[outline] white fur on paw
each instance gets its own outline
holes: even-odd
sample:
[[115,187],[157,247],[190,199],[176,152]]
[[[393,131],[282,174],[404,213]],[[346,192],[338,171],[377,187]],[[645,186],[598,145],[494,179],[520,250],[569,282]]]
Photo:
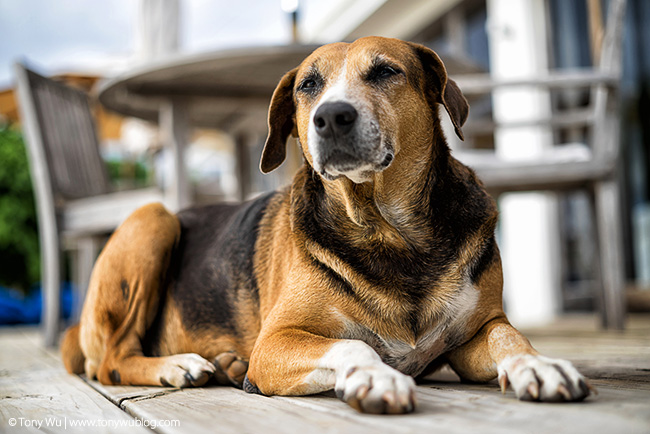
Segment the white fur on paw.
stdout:
[[412,411],[416,408],[415,389],[415,382],[412,377],[403,374],[387,365],[376,365],[378,366],[353,368],[337,377],[335,389],[338,397],[359,411],[369,413],[407,413]]
[[569,361],[561,359],[554,359],[537,355],[518,355],[505,358],[498,366],[498,372],[499,382],[504,392],[509,382],[515,392],[517,397],[522,400],[545,401],[555,402],[560,401],[580,401],[587,397],[593,389],[584,378]]
[[160,382],[164,386],[185,387],[200,386],[206,383],[215,371],[215,366],[202,357],[197,354],[191,353],[181,354],[165,357],[165,363],[161,370]]

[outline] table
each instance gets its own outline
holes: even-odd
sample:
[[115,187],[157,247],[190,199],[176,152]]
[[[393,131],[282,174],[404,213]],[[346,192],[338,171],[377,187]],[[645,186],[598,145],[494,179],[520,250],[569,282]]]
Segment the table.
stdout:
[[174,163],[169,194],[171,207],[178,209],[190,205],[192,201],[182,156],[184,146],[188,143],[189,127],[198,127],[220,129],[233,135],[237,143],[237,176],[240,181],[239,198],[244,199],[250,192],[246,180],[250,177],[245,152],[247,142],[255,135],[265,135],[267,112],[272,93],[283,74],[297,65],[318,46],[312,45],[285,45],[223,50],[211,53],[188,55],[176,55],[138,66],[129,71],[99,84],[96,95],[100,103],[110,110],[121,114],[159,123],[164,143],[172,150]]

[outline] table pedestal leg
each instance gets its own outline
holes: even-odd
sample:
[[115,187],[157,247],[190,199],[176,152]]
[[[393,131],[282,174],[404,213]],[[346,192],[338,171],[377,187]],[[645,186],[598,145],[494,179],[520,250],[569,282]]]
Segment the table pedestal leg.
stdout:
[[168,147],[172,154],[172,162],[170,173],[165,174],[168,182],[166,182],[165,198],[166,204],[173,211],[177,211],[190,205],[192,200],[189,182],[187,177],[187,173],[184,155],[184,150],[189,138],[188,130],[187,105],[180,101],[168,101],[162,105],[160,112],[160,129],[163,136],[164,145]]

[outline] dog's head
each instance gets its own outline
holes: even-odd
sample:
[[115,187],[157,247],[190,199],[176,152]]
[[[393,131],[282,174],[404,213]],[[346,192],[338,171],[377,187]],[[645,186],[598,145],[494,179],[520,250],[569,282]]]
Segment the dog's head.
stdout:
[[375,174],[388,168],[401,153],[415,155],[403,151],[408,147],[419,147],[425,140],[431,141],[439,103],[444,106],[450,117],[458,136],[462,139],[461,127],[467,118],[468,104],[456,84],[448,78],[445,67],[435,52],[423,46],[394,39],[367,37],[351,43],[335,43],[318,48],[296,68],[290,71],[282,78],[273,95],[269,112],[269,133],[261,159],[261,169],[265,174],[278,167],[284,161],[286,141],[289,135],[297,136],[308,163],[324,178],[330,180],[344,176],[356,183],[370,181]]

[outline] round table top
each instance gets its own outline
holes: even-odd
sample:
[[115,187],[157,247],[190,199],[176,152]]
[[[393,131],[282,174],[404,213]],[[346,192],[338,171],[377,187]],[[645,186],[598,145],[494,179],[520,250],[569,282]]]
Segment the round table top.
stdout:
[[[288,71],[302,62],[319,45],[285,45],[281,46],[263,46],[224,50],[215,52],[189,55],[179,54],[138,66],[125,73],[100,83],[96,92],[99,100],[105,107],[120,114],[158,122],[161,104],[170,100],[186,102],[188,122],[194,126],[216,128],[233,132],[243,128],[266,128],[266,117],[271,96],[281,77]],[[450,74],[473,71],[469,62],[441,54]]]
[[161,103],[170,99],[187,102],[188,118],[192,125],[230,130],[246,118],[261,118],[265,121],[271,96],[281,77],[288,71],[300,64],[318,45],[287,45],[245,48],[191,55],[176,55],[137,67],[125,73],[100,83],[96,93],[100,102],[108,109],[124,115],[157,122]]

